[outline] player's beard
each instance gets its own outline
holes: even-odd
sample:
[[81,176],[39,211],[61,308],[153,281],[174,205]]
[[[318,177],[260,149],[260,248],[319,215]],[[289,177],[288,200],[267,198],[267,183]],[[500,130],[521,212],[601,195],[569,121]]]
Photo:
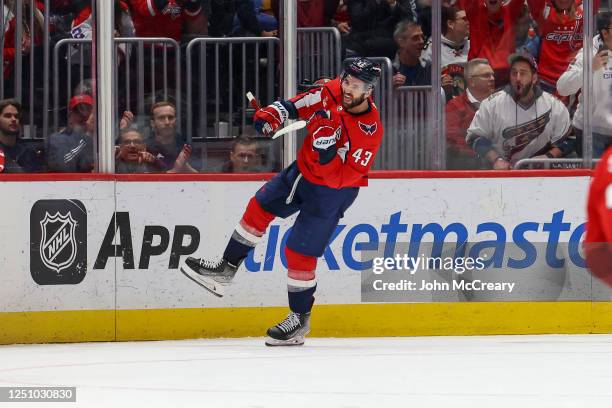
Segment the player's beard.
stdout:
[[[344,109],[347,110],[351,109],[359,105],[364,102],[366,98],[365,94],[360,95],[362,96],[356,97],[352,97],[351,95],[343,94],[342,104]],[[347,103],[346,103],[344,98],[345,96],[349,96],[351,98],[351,102]]]

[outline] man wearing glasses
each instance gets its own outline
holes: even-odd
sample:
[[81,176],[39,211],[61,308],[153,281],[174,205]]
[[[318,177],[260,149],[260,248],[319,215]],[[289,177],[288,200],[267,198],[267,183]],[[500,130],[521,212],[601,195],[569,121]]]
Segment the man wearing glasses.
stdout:
[[481,162],[475,153],[465,142],[468,128],[482,101],[489,97],[494,90],[495,80],[494,71],[486,59],[473,59],[466,65],[465,74],[467,86],[466,92],[451,100],[446,106],[447,169],[451,170],[474,169],[481,167]]

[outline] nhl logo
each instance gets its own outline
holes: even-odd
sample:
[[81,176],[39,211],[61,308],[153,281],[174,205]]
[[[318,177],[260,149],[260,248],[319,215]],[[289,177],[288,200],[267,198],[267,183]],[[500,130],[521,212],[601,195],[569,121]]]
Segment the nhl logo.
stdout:
[[75,232],[76,222],[72,217],[70,211],[64,215],[57,212],[52,216],[46,211],[44,219],[40,221],[41,230],[40,255],[42,261],[44,265],[58,273],[72,264],[76,258],[77,249],[76,246]]
[[30,214],[30,270],[33,280],[40,285],[77,284],[84,279],[87,269],[87,212],[81,200],[40,200],[33,204]]

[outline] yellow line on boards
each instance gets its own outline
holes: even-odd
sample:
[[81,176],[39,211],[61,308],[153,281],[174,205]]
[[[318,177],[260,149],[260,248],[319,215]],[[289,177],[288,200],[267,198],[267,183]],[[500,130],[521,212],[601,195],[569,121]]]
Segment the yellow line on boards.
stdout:
[[[525,334],[565,333],[569,334],[588,333],[612,333],[612,302],[586,302],[481,302],[325,305],[314,306],[311,324],[313,337],[355,337],[465,335]],[[59,342],[153,340],[197,338],[227,338],[263,336],[267,328],[281,320],[287,312],[286,307],[242,307],[238,308],[212,308],[117,310],[21,312],[0,312],[0,344]]]

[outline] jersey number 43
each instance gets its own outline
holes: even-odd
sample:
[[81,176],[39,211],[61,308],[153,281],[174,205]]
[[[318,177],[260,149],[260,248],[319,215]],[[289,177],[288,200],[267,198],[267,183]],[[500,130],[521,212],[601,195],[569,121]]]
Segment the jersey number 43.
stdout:
[[357,163],[363,166],[367,166],[372,157],[372,152],[362,149],[364,148],[358,148],[351,156],[355,159],[355,163]]

